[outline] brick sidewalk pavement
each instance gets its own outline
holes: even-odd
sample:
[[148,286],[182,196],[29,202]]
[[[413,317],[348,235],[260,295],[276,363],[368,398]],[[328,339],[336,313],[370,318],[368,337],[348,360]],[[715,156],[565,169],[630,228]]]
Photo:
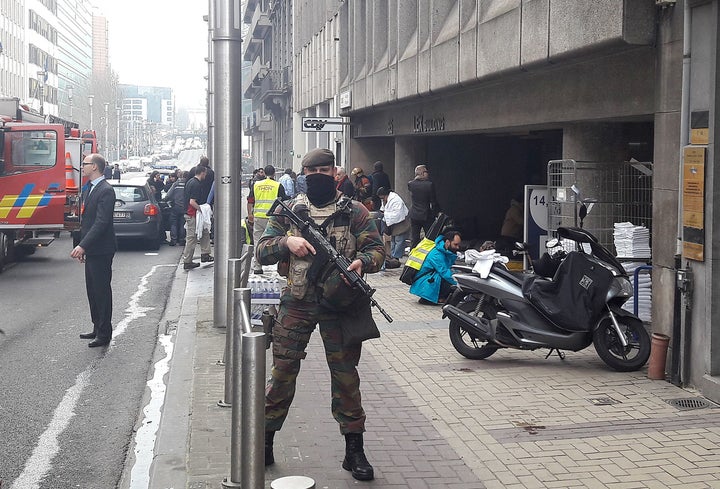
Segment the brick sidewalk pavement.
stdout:
[[[699,397],[696,392],[680,389],[667,382],[647,380],[646,372],[618,373],[609,370],[591,348],[579,353],[568,352],[564,362],[556,356],[544,359],[546,352],[500,351],[485,361],[466,360],[452,349],[439,307],[421,306],[398,279],[400,270],[392,270],[370,276],[369,281],[377,289],[376,298],[395,320],[391,325],[375,314],[383,337],[365,343],[360,368],[364,406],[367,412],[366,452],[377,473],[374,482],[358,482],[340,467],[345,445],[330,411],[329,377],[319,335],[314,334],[298,380],[298,392],[285,425],[276,437],[276,464],[266,471],[266,487],[279,476],[302,475],[314,478],[318,488],[376,487],[389,488],[509,488],[586,487],[643,488],[653,487],[720,488],[720,411],[713,405],[705,409],[682,411],[670,405],[667,400]],[[223,355],[225,332],[212,326],[212,272],[198,270],[189,273],[184,308],[197,311],[192,351],[192,393],[188,397],[190,416],[178,420],[187,425],[186,488],[218,488],[230,469],[230,410],[216,406],[223,395],[224,369],[214,363]],[[171,422],[166,422],[161,433],[175,432]],[[178,332],[178,352],[184,347]]]

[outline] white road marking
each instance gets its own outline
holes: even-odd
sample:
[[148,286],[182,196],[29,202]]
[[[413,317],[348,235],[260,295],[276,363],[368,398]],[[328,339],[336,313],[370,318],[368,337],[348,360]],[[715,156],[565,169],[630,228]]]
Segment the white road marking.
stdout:
[[[77,376],[74,385],[68,388],[63,398],[56,408],[46,430],[40,436],[37,443],[20,476],[13,483],[10,489],[38,489],[42,480],[52,468],[52,461],[60,449],[58,439],[67,427],[75,414],[75,408],[82,392],[89,382],[89,377],[98,366],[103,357],[99,357]],[[114,330],[113,335],[108,351],[112,349],[116,340],[134,320],[144,317],[146,313],[155,308],[139,306],[139,302],[143,295],[148,289],[147,284],[149,279],[159,267],[174,267],[178,265],[156,265],[142,278],[136,292],[131,296],[125,316]]]
[[157,431],[160,423],[165,397],[166,385],[163,379],[165,375],[169,370],[169,363],[172,358],[174,347],[171,335],[160,335],[159,340],[167,355],[156,363],[153,377],[146,383],[151,392],[151,399],[143,410],[144,416],[135,437],[135,462],[131,470],[130,489],[148,489],[150,482],[150,471],[154,456],[154,451]]

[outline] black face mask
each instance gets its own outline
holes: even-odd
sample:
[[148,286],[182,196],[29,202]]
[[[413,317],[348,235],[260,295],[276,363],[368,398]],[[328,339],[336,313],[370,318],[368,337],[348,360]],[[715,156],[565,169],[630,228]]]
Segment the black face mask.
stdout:
[[307,192],[307,196],[310,202],[317,207],[319,207],[330,202],[336,196],[336,188],[333,176],[320,173],[313,173],[306,176]]

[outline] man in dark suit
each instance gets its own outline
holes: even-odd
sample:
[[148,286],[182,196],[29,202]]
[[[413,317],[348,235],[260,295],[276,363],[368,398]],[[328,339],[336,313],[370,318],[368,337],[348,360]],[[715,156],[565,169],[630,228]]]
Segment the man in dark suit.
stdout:
[[83,161],[82,173],[89,179],[88,189],[83,192],[82,198],[80,243],[71,251],[71,257],[85,263],[86,290],[88,298],[93,326],[93,332],[80,334],[80,338],[93,340],[87,345],[91,347],[107,346],[110,342],[112,333],[112,290],[111,286],[113,257],[116,250],[116,243],[113,222],[113,212],[115,201],[115,192],[111,185],[105,180],[104,171],[107,165],[105,159],[99,154],[90,154]]

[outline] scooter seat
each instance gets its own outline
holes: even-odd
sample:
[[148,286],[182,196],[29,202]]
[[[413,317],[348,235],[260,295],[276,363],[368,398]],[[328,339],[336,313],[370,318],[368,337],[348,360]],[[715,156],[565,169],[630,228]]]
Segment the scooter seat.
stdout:
[[529,275],[521,271],[516,271],[518,272],[508,270],[502,265],[494,263],[492,269],[493,272],[511,282],[519,286],[523,284],[524,279]]

